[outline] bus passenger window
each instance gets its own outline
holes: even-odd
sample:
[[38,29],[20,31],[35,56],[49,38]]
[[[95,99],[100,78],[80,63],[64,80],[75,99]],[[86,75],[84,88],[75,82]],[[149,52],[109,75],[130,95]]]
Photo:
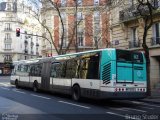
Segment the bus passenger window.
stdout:
[[124,62],[131,62],[132,61],[131,52],[122,50],[117,50],[117,61]]
[[88,70],[87,75],[87,79],[98,79],[99,77],[99,54],[97,54],[95,55],[90,57],[90,59],[88,63]]
[[52,63],[51,70],[51,77],[55,77],[56,79],[56,70],[54,65]]
[[77,64],[76,60],[70,60],[68,61],[67,62],[66,74],[66,78],[74,78],[76,74],[76,72],[77,66],[76,68]]

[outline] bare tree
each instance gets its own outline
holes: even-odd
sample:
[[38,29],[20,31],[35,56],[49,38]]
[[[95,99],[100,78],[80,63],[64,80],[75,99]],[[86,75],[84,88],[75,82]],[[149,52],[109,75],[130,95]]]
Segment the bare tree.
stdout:
[[[56,50],[57,54],[59,52],[54,41],[53,40],[52,32],[52,28],[48,27],[46,23],[46,20],[44,19],[42,19],[41,14],[41,10],[42,4],[46,1],[44,0],[28,0],[28,3],[29,1],[32,7],[32,12],[29,13],[33,16],[31,17],[33,17],[37,20],[43,29],[45,29],[45,30],[49,36],[49,39],[46,34],[46,33],[42,35],[42,37],[49,41],[51,44],[52,42],[51,46],[51,50],[52,49],[52,45],[53,45],[55,50]],[[51,51],[52,54],[52,50]]]
[[[76,1],[75,0],[71,1],[72,5],[72,7],[75,7],[75,9],[73,9],[72,13],[69,14],[75,15],[74,16],[74,20],[72,24],[72,26],[70,23],[68,30],[69,28],[72,32],[68,34],[68,43],[66,47],[62,47],[66,44],[65,41],[65,36],[66,38],[65,33],[69,31],[65,31],[65,27],[64,22],[66,22],[63,17],[63,13],[67,7],[66,8],[62,6],[61,0],[29,0],[27,1],[31,1],[34,5],[36,9],[34,13],[34,17],[38,20],[42,27],[43,28],[44,28],[49,35],[49,37],[58,55],[59,54],[63,54],[67,52],[70,48],[73,42],[75,42],[75,44],[74,44],[76,52],[78,52],[78,48],[77,33],[77,27],[82,20],[77,22],[77,15],[79,3]],[[60,21],[60,25],[61,29],[60,37],[58,36],[57,38],[58,40],[54,40],[53,32],[54,33],[58,33],[59,35],[59,23],[56,28],[49,29],[49,26],[46,25],[44,21],[45,21],[45,18],[41,18],[41,15],[42,13],[47,11],[48,10],[52,10],[50,11],[56,12],[58,18],[57,21]],[[38,6],[41,4],[42,5],[42,9]],[[60,40],[60,45],[59,43],[59,38]],[[58,41],[58,43],[56,42]]]
[[151,95],[150,84],[150,62],[149,53],[149,49],[146,43],[146,39],[147,37],[148,31],[152,26],[154,23],[153,19],[154,15],[155,14],[158,7],[158,4],[159,0],[137,0],[138,4],[137,9],[140,15],[144,21],[144,25],[143,30],[144,28],[143,35],[143,41],[142,45],[143,49],[145,52],[145,53],[147,64],[146,69],[147,67],[147,74],[148,72],[147,77],[147,92],[149,96]]
[[[147,92],[149,96],[151,94],[150,87],[150,62],[149,53],[149,49],[146,43],[148,32],[150,28],[151,28],[154,23],[153,19],[155,14],[156,14],[156,11],[158,7],[159,0],[133,0],[132,2],[138,4],[134,4],[137,6],[137,11],[136,16],[138,16],[142,18],[144,22],[143,33],[143,41],[142,46],[145,53],[146,60],[147,62],[146,69],[147,67]],[[125,2],[125,0],[108,0],[110,1],[107,7],[110,9],[114,8],[112,7],[117,7],[118,3],[120,6],[120,4],[124,4]]]

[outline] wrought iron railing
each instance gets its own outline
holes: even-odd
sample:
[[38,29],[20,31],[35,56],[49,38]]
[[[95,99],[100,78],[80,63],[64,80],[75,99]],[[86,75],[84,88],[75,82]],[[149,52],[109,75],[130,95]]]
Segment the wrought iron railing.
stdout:
[[160,44],[160,37],[152,37],[151,40],[151,46],[153,46],[159,44]]
[[[119,12],[119,20],[121,21],[125,21],[133,19],[136,17],[140,16],[140,14],[138,10],[137,11],[138,4],[135,4],[128,7],[129,8],[123,9],[123,10]],[[158,9],[160,8],[160,1],[156,0],[154,0],[152,3],[153,6]],[[138,9],[141,9],[142,12],[146,14],[147,14],[149,10],[148,9],[146,6],[142,6]]]
[[140,47],[140,40],[132,40],[134,41],[129,41],[129,48],[135,48]]

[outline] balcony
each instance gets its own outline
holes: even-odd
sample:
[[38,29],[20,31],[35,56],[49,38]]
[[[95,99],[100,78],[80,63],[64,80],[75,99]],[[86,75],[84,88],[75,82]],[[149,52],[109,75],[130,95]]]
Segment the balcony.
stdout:
[[7,52],[11,52],[12,50],[12,48],[4,48],[4,51]]
[[[122,10],[122,11],[119,12],[119,20],[122,22],[129,21],[135,19],[140,16],[140,14],[138,10],[137,11],[138,4],[135,4],[127,8]],[[160,1],[155,0],[152,4],[154,7],[158,9],[154,14],[155,14],[159,12],[158,10],[160,9]],[[144,6],[142,6],[138,8],[144,13],[142,14],[148,14],[148,7]]]
[[33,44],[35,43],[31,42],[31,46],[35,45]]
[[160,37],[152,37],[151,40],[151,46],[160,45]]
[[24,53],[26,53],[27,55],[28,51],[27,49],[26,49],[24,49]]
[[27,46],[28,42],[26,39],[24,42]]
[[32,56],[34,53],[32,50],[31,52]]
[[3,30],[8,32],[13,30],[10,28],[6,28]]
[[37,48],[39,45],[39,43],[36,43]]
[[140,47],[140,41],[138,40],[132,40],[134,41],[129,41],[129,48],[135,48]]
[[36,55],[39,56],[39,52],[36,52]]
[[12,43],[12,38],[4,38],[4,43]]

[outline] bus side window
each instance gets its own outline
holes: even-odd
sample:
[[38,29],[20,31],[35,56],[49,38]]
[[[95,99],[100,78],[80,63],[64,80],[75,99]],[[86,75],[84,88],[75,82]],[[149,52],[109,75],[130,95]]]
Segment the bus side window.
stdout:
[[30,75],[33,76],[35,75],[35,66],[31,66]]
[[57,78],[56,77],[56,71],[55,66],[56,65],[52,64],[51,69],[51,77]]
[[62,78],[62,70],[63,72],[62,67],[64,66],[60,63],[58,62],[56,63],[52,63],[51,70],[51,76],[55,78]]
[[21,65],[18,65],[17,71],[21,71]]
[[88,63],[89,59],[87,58],[82,58],[84,59],[81,59],[80,65],[80,69],[79,73],[80,71],[79,77],[83,79],[86,79],[87,77],[88,67]]
[[74,78],[76,73],[76,68],[77,64],[75,60],[69,60],[67,63],[66,74],[66,78]]
[[87,79],[98,79],[99,77],[99,55],[93,55],[95,56],[91,56],[89,62],[88,61],[88,66]]
[[38,67],[38,76],[41,76],[42,68],[42,64],[39,64]]

